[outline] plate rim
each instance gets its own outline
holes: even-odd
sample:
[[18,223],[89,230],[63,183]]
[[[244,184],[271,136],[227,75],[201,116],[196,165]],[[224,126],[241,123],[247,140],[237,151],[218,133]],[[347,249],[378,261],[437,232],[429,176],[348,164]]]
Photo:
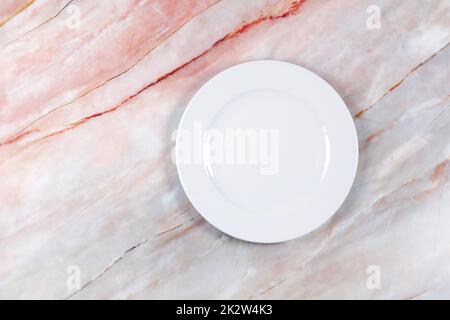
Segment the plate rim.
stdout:
[[[340,209],[350,193],[356,177],[359,163],[359,145],[358,136],[354,120],[346,104],[336,90],[324,79],[314,72],[306,68],[295,63],[272,59],[257,59],[239,63],[224,69],[218,72],[202,84],[189,101],[184,110],[181,117],[177,128],[177,132],[175,140],[175,154],[178,154],[178,150],[180,130],[183,129],[183,125],[187,116],[191,111],[196,99],[202,92],[209,85],[216,79],[225,73],[249,64],[267,63],[272,64],[272,63],[286,65],[292,68],[296,68],[301,71],[311,75],[320,81],[335,95],[338,100],[345,108],[342,110],[350,120],[349,122],[354,144],[353,147],[354,155],[353,169],[349,177],[351,182],[347,187],[342,198],[336,208],[318,225],[306,232],[297,235],[275,240],[266,239],[268,240],[260,239],[256,240],[239,234],[233,234],[225,230],[210,219],[202,210],[198,208],[198,203],[192,199],[191,191],[189,191],[180,165],[175,156],[175,161],[177,173],[180,183],[188,199],[195,210],[209,223],[222,232],[240,240],[252,243],[262,243],[266,244],[275,243],[279,243],[302,238],[326,224]],[[259,218],[255,216],[255,221]]]

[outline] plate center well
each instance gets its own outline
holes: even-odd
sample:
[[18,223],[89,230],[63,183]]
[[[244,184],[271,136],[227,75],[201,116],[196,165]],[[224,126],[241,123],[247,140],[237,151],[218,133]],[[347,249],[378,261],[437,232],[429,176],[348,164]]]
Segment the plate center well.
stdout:
[[277,215],[301,201],[307,201],[309,195],[321,182],[326,174],[327,165],[330,160],[328,135],[314,111],[314,107],[291,94],[273,89],[263,89],[243,92],[229,100],[219,111],[210,124],[204,135],[203,162],[209,176],[222,195],[235,205],[252,213],[261,214]]

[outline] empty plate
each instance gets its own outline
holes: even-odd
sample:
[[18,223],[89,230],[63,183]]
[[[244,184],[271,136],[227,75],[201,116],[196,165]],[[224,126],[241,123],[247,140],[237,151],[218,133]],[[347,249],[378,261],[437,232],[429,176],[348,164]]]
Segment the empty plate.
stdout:
[[191,100],[182,117],[176,138],[176,164],[181,183],[189,199],[201,215],[214,226],[233,237],[253,242],[270,243],[286,241],[306,234],[317,228],[329,219],[341,205],[350,190],[356,172],[358,157],[358,142],[353,120],[343,101],[331,86],[311,71],[290,63],[264,60],[245,63],[230,68],[220,73],[207,82]]

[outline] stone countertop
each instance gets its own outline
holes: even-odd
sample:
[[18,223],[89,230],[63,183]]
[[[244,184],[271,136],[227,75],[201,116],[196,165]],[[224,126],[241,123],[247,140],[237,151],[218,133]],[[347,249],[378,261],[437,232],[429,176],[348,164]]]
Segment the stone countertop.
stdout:
[[[347,0],[343,1],[321,0],[294,1],[274,0],[125,0],[117,1],[20,0],[1,2],[0,6],[0,298],[114,299],[195,298],[312,299],[450,298],[450,107],[450,1],[446,0]],[[343,206],[328,223],[303,238],[275,245],[257,245],[230,238],[207,223],[191,206],[181,188],[170,155],[174,143],[171,136],[188,101],[207,79],[234,64],[257,59],[275,59],[293,62],[314,71],[331,84],[343,98],[353,116],[359,137],[360,159],[355,183]]]

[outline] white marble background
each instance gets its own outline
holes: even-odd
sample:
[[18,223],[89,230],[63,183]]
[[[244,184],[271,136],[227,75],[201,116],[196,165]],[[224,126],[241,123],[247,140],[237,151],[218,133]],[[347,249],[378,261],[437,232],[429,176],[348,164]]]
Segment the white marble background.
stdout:
[[[393,299],[450,298],[450,0],[308,0],[297,5],[285,0],[125,0],[121,1],[55,0],[1,1],[0,7],[0,298],[115,299],[191,298],[294,299]],[[307,67],[331,83],[344,99],[355,120],[360,142],[360,160],[356,181],[345,204],[324,227],[300,239],[277,245],[257,245],[232,239],[208,224],[192,209],[181,188],[169,154],[173,143],[170,138],[191,95],[210,77],[235,63],[264,58],[285,60]],[[66,286],[71,266],[80,267],[81,288]],[[380,287],[366,286],[370,278],[370,265],[380,272]],[[373,28],[372,19],[380,9],[380,28]]]

